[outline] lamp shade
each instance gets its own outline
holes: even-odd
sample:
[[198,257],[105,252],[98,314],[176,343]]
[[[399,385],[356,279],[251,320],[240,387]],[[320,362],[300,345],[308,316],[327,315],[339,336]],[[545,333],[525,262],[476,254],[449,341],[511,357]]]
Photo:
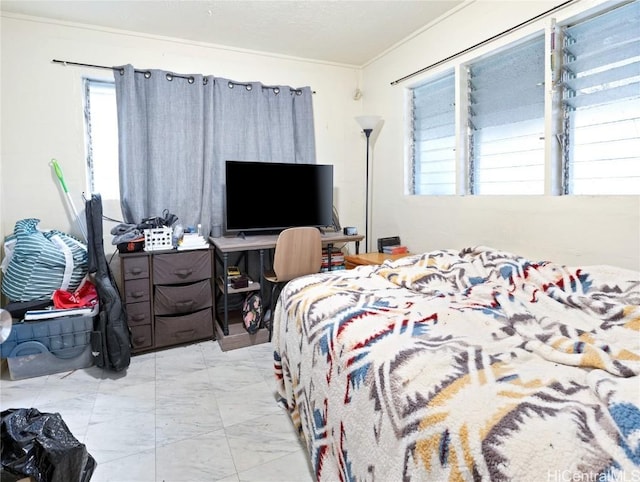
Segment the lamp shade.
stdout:
[[355,117],[355,121],[356,120],[363,130],[369,129],[373,130],[377,126],[381,119],[381,117],[376,115],[364,115]]

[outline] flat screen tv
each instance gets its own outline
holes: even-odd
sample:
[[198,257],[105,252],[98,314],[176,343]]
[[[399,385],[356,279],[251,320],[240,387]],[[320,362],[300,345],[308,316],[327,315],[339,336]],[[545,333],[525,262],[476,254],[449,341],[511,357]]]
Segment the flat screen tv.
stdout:
[[290,227],[308,226],[323,227],[332,225],[333,201],[333,166],[325,164],[303,164],[230,160],[226,162],[225,209],[225,231],[230,233],[277,232]]

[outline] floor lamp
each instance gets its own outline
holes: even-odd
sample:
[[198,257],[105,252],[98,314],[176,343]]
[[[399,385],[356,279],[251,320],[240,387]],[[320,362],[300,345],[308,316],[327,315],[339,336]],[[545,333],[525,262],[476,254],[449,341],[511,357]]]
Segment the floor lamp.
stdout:
[[366,179],[365,226],[366,248],[366,252],[370,252],[369,214],[369,150],[370,136],[373,131],[381,120],[381,116],[368,115],[355,117],[355,119],[363,130],[366,138]]

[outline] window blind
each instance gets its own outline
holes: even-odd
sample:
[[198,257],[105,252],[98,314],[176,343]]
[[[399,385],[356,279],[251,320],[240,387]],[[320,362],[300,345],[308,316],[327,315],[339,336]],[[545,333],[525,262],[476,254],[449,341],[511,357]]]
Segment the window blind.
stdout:
[[472,194],[540,194],[544,193],[544,43],[544,35],[539,36],[468,65],[469,129],[469,150],[470,176],[469,183]]
[[565,193],[578,194],[640,194],[640,2],[634,1],[600,15],[563,28],[563,46],[562,85],[564,120],[563,126],[564,144],[563,156],[564,168],[563,188]]
[[454,71],[450,70],[445,74],[412,90],[412,140],[413,194],[451,195],[456,193],[455,129],[455,83]]

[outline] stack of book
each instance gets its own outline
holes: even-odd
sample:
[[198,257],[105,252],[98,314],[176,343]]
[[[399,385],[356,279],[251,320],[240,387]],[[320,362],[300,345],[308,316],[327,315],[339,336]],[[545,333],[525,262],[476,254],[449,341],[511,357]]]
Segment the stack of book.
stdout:
[[178,251],[198,249],[205,249],[209,247],[208,241],[201,235],[194,233],[185,233],[179,242],[177,247]]
[[331,263],[329,266],[329,253],[328,248],[323,248],[321,272],[333,270],[345,269],[345,263],[344,254],[339,250],[335,248],[331,251]]
[[409,252],[407,247],[403,245],[397,244],[399,245],[395,245],[383,246],[383,251],[381,251],[385,254],[405,254]]

